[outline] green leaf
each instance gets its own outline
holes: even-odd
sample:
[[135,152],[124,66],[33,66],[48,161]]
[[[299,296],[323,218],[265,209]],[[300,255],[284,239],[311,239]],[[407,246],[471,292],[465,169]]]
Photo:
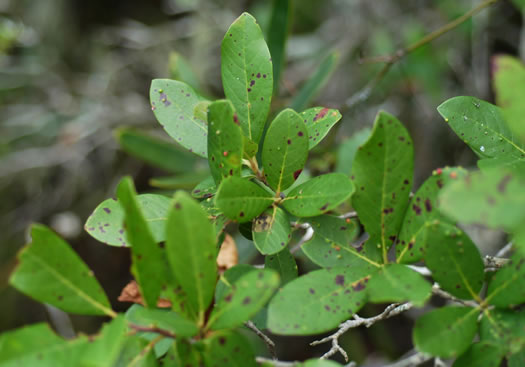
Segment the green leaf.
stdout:
[[525,259],[521,254],[517,253],[511,257],[511,261],[507,264],[495,274],[489,283],[486,299],[486,302],[497,307],[512,307],[521,304],[525,302]]
[[301,118],[303,119],[307,127],[309,143],[309,149],[311,149],[317,145],[327,135],[330,130],[342,117],[340,113],[337,109],[333,109],[321,107],[312,107],[300,113]]
[[215,201],[217,206],[228,218],[242,222],[247,222],[259,215],[269,206],[273,203],[274,199],[267,191],[258,185],[246,179],[235,177],[230,177],[223,180],[216,194]]
[[368,284],[368,292],[371,302],[379,303],[394,302],[401,302],[410,301],[416,306],[423,306],[432,293],[431,285],[418,273],[404,265],[398,264],[387,264],[382,267],[380,271],[372,276]]
[[224,298],[225,294],[231,291],[234,283],[235,283],[243,276],[247,274],[252,271],[257,270],[253,266],[246,264],[238,264],[227,270],[221,275],[216,287],[215,292],[215,302],[217,303],[220,299]]
[[216,187],[214,178],[211,175],[203,180],[192,190],[191,195],[195,198],[200,199],[204,199],[212,197],[216,192],[217,191],[217,187]]
[[166,141],[135,130],[130,128],[120,128],[115,131],[115,137],[118,142],[124,151],[155,166],[173,173],[182,173],[192,170],[196,160],[193,155],[189,154],[177,147],[173,144]]
[[215,230],[206,213],[197,202],[192,199],[188,194],[179,191],[175,194],[172,207],[169,213],[166,228],[166,250],[171,269],[177,281],[188,296],[188,307],[195,311],[199,326],[204,320],[204,313],[213,298],[217,275],[216,255],[217,255]]
[[446,101],[438,107],[438,111],[453,130],[480,158],[487,158],[505,156],[519,158],[524,156],[525,152],[524,146],[514,139],[511,132],[505,122],[504,117],[500,108],[489,103],[473,97],[460,96],[462,97],[455,97]]
[[113,366],[114,367],[154,367],[158,366],[152,345],[146,340],[136,335],[132,335],[127,338],[122,352],[119,358]]
[[481,172],[473,172],[464,178],[446,187],[440,195],[440,205],[443,212],[450,217],[464,223],[481,223],[493,228],[502,228],[508,230],[514,229],[522,225],[525,217],[525,177],[521,177],[508,170],[495,168]]
[[196,335],[199,331],[195,323],[185,319],[176,313],[171,311],[159,309],[148,309],[137,304],[135,304],[126,311],[126,320],[131,323],[139,326],[148,327],[153,327],[169,331],[179,337],[190,337]]
[[182,55],[175,51],[171,51],[169,55],[169,72],[171,79],[178,80],[185,83],[191,87],[195,90],[200,90],[200,83],[190,64],[188,62]]
[[276,205],[257,217],[253,223],[252,232],[252,236],[254,244],[261,254],[266,255],[275,254],[282,250],[289,243],[291,236],[291,232],[290,221],[287,214]]
[[[84,227],[89,234],[100,242],[113,246],[126,247],[130,246],[126,239],[126,231],[123,225],[124,219],[124,211],[119,203],[113,199],[107,199],[97,206],[97,207],[87,220]],[[170,202],[170,198],[161,195],[149,194],[137,195],[138,202],[145,219],[149,225],[156,242],[161,242],[165,240],[165,227],[166,215]]]
[[125,177],[120,182],[117,189],[117,194],[119,201],[125,212],[126,239],[131,244],[132,264],[132,272],[139,286],[144,302],[147,307],[156,307],[159,296],[162,288],[165,288],[170,281],[171,275],[167,262],[165,260],[165,253],[164,249],[158,246],[152,234],[141,210],[139,206],[133,181],[130,177]]
[[225,35],[221,45],[221,74],[225,95],[232,103],[237,113],[244,134],[251,140],[258,143],[262,135],[269,109],[272,95],[273,85],[272,63],[269,50],[264,40],[262,32],[255,19],[249,13],[243,13],[230,27]]
[[191,343],[186,339],[177,339],[168,351],[166,357],[162,361],[162,366],[167,367],[199,367],[204,366],[204,363],[202,353],[202,345],[199,343]]
[[205,178],[209,176],[209,172],[199,171],[190,171],[183,174],[179,174],[172,176],[154,177],[149,180],[149,184],[154,187],[166,190],[171,190],[184,189],[188,190],[193,188]]
[[480,341],[496,345],[506,353],[513,354],[525,349],[525,313],[523,310],[517,311],[500,309],[496,309],[490,310],[486,310],[481,321],[480,330]]
[[313,359],[311,359],[306,361],[295,366],[296,367],[340,367],[341,365],[333,361],[329,360]]
[[232,286],[231,290],[225,293],[223,297],[217,302],[209,318],[208,326],[211,330],[230,329],[242,325],[242,323],[250,319],[265,305],[279,285],[279,276],[275,271],[266,269],[260,269],[249,272],[238,279]]
[[152,81],[150,92],[150,101],[156,118],[166,131],[173,139],[191,152],[205,158],[207,157],[207,125],[206,121],[194,115],[194,108],[204,99],[197,94],[190,86],[182,82],[168,79],[156,79]]
[[209,132],[208,139],[208,159],[211,172],[217,186],[224,177],[235,176],[240,177],[241,173],[241,162],[243,154],[243,137],[237,116],[234,112],[232,104],[226,100],[214,101],[209,107],[208,114],[208,128]]
[[467,235],[456,227],[445,223],[436,223],[427,226],[428,238],[428,246],[425,257],[425,263],[432,272],[433,279],[439,283],[442,289],[461,299],[479,299],[478,295],[483,284],[484,276],[484,264],[479,251],[476,246]]
[[439,211],[438,196],[444,185],[466,176],[466,171],[460,168],[447,168],[435,170],[432,175],[421,186],[416,193],[410,200],[403,222],[396,248],[397,258],[397,263],[413,263],[421,260],[424,255],[427,244],[427,225],[436,220],[444,222],[449,220]]
[[360,130],[355,133],[349,138],[345,140],[338,146],[337,151],[337,159],[336,164],[335,171],[346,174],[350,176],[354,159],[359,147],[366,142],[369,138],[372,130],[367,127]]
[[355,264],[360,264],[366,262],[378,267],[379,265],[365,256],[362,252],[362,248],[352,246],[359,228],[355,222],[349,219],[344,219],[328,215],[324,215],[307,219],[315,232],[311,239],[303,244],[301,248],[308,258],[318,265],[325,268],[349,266]]
[[479,342],[471,345],[454,363],[452,367],[499,367],[504,354],[500,348],[488,343]]
[[291,108],[295,110],[303,110],[308,107],[311,101],[323,88],[329,80],[333,73],[337,64],[339,57],[339,53],[334,51],[328,54],[323,60],[313,75],[306,81],[292,101]]
[[429,312],[419,318],[416,322],[413,332],[413,340],[416,347],[419,351],[438,357],[449,358],[453,358],[462,354],[470,345],[477,331],[477,319],[479,310],[467,307],[451,307],[447,306]]
[[356,191],[352,198],[352,204],[358,213],[361,222],[371,237],[378,237],[380,240],[383,259],[386,263],[388,250],[395,241],[399,232],[408,203],[412,182],[414,161],[413,144],[408,132],[398,120],[385,112],[381,111],[376,118],[371,136],[367,142],[358,149],[352,168],[352,175]]
[[249,342],[239,333],[231,331],[224,331],[215,333],[210,337],[205,339],[204,342],[206,347],[204,356],[206,361],[206,366],[221,367],[256,367],[255,356]]
[[31,229],[32,242],[21,251],[18,256],[18,264],[9,280],[10,285],[27,295],[43,303],[47,303],[67,312],[90,315],[103,315],[116,316],[112,310],[106,295],[92,272],[68,244],[47,227],[35,223]]
[[482,172],[496,168],[505,169],[521,177],[525,177],[525,159],[517,159],[510,157],[497,157],[495,158],[491,158],[478,160],[477,164],[479,168]]
[[334,209],[340,204],[349,198],[355,190],[354,186],[346,175],[338,173],[331,173],[315,177],[302,184],[299,185],[289,192],[287,196],[282,203],[285,209],[295,216],[302,217],[308,217],[317,216]]
[[273,120],[266,134],[262,151],[262,162],[264,169],[264,175],[270,187],[279,193],[292,185],[302,171],[308,155],[308,150],[307,129],[300,116],[294,111],[290,109],[285,109]]
[[279,276],[281,280],[281,286],[283,286],[289,282],[297,278],[298,274],[298,268],[294,257],[291,253],[289,249],[286,247],[276,254],[265,256],[265,269],[272,269],[278,272]]
[[294,280],[287,284],[275,295],[270,303],[268,313],[268,327],[274,334],[289,335],[304,335],[317,334],[333,329],[342,321],[348,318],[362,307],[366,301],[366,284],[370,276],[375,270],[367,266],[354,266],[347,268],[333,268],[329,270],[325,269],[311,272]]
[[[502,112],[508,126],[518,141],[521,141],[522,145],[525,144],[525,104],[522,103],[525,98],[525,67],[519,59],[508,55],[500,55],[494,57],[492,61],[493,79],[493,85],[496,96],[496,102],[502,108]],[[525,6],[525,1],[522,5]]]
[[282,68],[285,64],[285,58],[286,44],[291,23],[292,5],[290,0],[273,0],[270,21],[267,34],[268,44],[269,50],[272,58],[273,70],[274,95],[277,95],[279,91],[279,82]]
[[256,156],[256,155],[258,151],[258,144],[254,142],[245,136],[243,134],[243,142],[244,146],[243,151],[243,158],[250,160],[251,159]]

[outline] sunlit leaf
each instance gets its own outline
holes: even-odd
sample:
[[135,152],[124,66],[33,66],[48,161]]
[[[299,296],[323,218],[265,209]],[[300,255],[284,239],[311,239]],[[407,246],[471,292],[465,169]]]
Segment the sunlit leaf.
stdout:
[[253,241],[258,250],[265,255],[274,254],[282,250],[289,243],[291,236],[291,230],[290,221],[287,214],[283,210],[276,206],[266,210],[263,214],[262,214],[257,217],[253,223],[252,232]]
[[339,110],[321,107],[313,107],[300,113],[300,115],[307,127],[308,134],[309,150],[314,147],[327,135],[330,130],[342,117]]

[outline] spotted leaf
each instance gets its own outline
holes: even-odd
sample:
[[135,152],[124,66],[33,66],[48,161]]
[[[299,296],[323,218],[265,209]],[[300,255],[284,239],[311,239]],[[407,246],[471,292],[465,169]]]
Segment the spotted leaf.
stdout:
[[273,255],[269,255],[265,257],[265,268],[275,270],[279,274],[281,281],[281,286],[283,286],[289,282],[297,278],[298,274],[298,269],[297,264],[294,257],[291,253],[287,247],[277,253]]
[[376,118],[371,136],[367,142],[358,149],[352,168],[352,176],[356,191],[352,198],[352,204],[358,213],[360,221],[371,236],[379,238],[382,252],[383,260],[386,261],[388,250],[396,241],[408,203],[412,184],[414,159],[413,146],[410,136],[401,123],[394,117],[384,112],[380,112]]
[[289,243],[291,236],[291,232],[290,221],[287,214],[283,210],[276,206],[267,210],[256,218],[253,223],[252,230],[252,236],[254,244],[261,254],[265,255],[274,254],[282,250]]
[[165,330],[169,331],[179,337],[190,337],[195,335],[198,333],[198,329],[195,323],[186,319],[174,312],[166,310],[156,309],[148,309],[136,304],[135,304],[127,310],[125,315],[127,321],[135,325],[142,326],[146,328],[156,327]]
[[339,110],[321,107],[313,107],[302,112],[300,115],[307,127],[308,135],[309,149],[311,149],[317,145],[328,133],[333,126],[342,118]]
[[266,134],[262,150],[262,162],[264,169],[264,175],[270,187],[279,193],[292,185],[302,171],[308,155],[308,146],[307,129],[300,116],[294,111],[290,109],[281,111],[272,122]]
[[238,115],[240,124],[245,135],[254,142],[258,143],[262,135],[269,109],[272,95],[273,85],[272,63],[270,54],[261,30],[255,19],[249,13],[244,13],[235,20],[226,33],[221,44],[221,76],[226,97],[231,101]]
[[284,208],[292,214],[299,217],[308,217],[317,216],[334,209],[340,204],[349,198],[354,191],[354,186],[350,180],[346,175],[338,173],[330,173],[313,178],[298,186],[291,190],[283,201]]
[[516,253],[511,257],[511,261],[498,271],[490,281],[487,292],[486,302],[497,307],[513,307],[525,303],[525,258],[521,253]]
[[150,101],[155,117],[165,130],[173,139],[191,152],[205,158],[207,157],[207,125],[206,121],[194,115],[194,108],[201,102],[206,100],[201,97],[188,85],[180,81],[165,79],[156,79],[152,81],[150,92]]
[[220,331],[204,339],[205,350],[204,348],[204,357],[206,361],[206,366],[221,367],[256,367],[255,356],[250,343],[245,338],[242,334],[234,331]]

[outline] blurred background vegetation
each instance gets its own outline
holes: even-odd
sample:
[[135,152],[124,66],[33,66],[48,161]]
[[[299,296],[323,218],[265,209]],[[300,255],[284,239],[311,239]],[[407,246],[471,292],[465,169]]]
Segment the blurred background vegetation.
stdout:
[[[265,34],[269,33],[272,7],[280,1],[174,0],[90,0],[0,0],[0,300],[0,332],[38,321],[53,321],[58,311],[32,301],[7,286],[8,275],[16,263],[15,254],[28,240],[26,231],[31,222],[40,222],[51,226],[69,241],[93,270],[107,291],[115,308],[122,312],[130,305],[115,301],[123,286],[130,280],[128,250],[101,245],[83,231],[83,224],[93,209],[103,200],[114,195],[115,185],[124,174],[132,175],[140,192],[164,190],[174,186],[191,188],[206,169],[206,162],[183,154],[180,166],[155,167],[124,152],[115,138],[136,130],[115,130],[125,125],[161,139],[168,137],[155,120],[148,101],[149,84],[153,78],[183,78],[209,96],[223,97],[220,76],[220,42],[229,25],[244,10],[256,16]],[[287,105],[300,106],[305,83],[321,69],[323,85],[308,104],[339,108],[344,116],[338,127],[310,154],[309,171],[312,175],[335,170],[349,173],[351,161],[345,159],[356,147],[355,133],[370,127],[378,110],[385,109],[405,123],[413,137],[416,151],[416,187],[437,167],[448,165],[473,166],[474,155],[447,127],[436,112],[437,105],[455,95],[472,95],[491,101],[490,56],[500,53],[525,56],[524,16],[518,7],[519,1],[501,1],[454,30],[396,63],[365,102],[353,103],[382,65],[359,62],[364,58],[387,54],[415,41],[479,4],[477,0],[432,0],[380,1],[352,0],[294,0],[292,9],[290,33],[286,46],[286,57],[278,92],[273,101],[273,112]],[[353,360],[379,363],[400,356],[411,348],[410,332],[414,313],[408,313],[364,330],[350,331],[341,342]],[[328,346],[306,347],[311,338],[277,338],[280,359],[290,360],[319,355]],[[93,333],[104,319],[72,316],[73,330]],[[482,232],[477,236],[484,252],[489,253],[504,240],[499,233]],[[263,262],[254,257],[253,249],[238,237],[242,261]],[[379,313],[380,307],[364,309],[363,315]],[[169,175],[169,181],[151,178]],[[309,268],[303,259],[299,268]]]

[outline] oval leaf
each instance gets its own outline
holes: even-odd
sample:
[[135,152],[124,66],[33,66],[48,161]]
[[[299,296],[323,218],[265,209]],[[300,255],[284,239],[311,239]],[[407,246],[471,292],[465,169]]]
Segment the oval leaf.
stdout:
[[355,266],[350,268],[334,268],[330,270],[320,270],[311,272],[292,281],[282,288],[274,297],[270,303],[268,317],[268,327],[273,333],[285,335],[307,335],[321,333],[334,328],[342,321],[348,318],[362,307],[366,300],[366,283],[374,270],[365,266]]
[[335,208],[350,197],[354,191],[354,187],[352,183],[346,175],[338,173],[330,173],[313,178],[291,190],[283,201],[284,208],[292,214],[299,217],[310,217],[320,215]]
[[223,294],[223,296],[216,304],[209,318],[208,327],[213,330],[227,329],[237,327],[254,316],[266,303],[270,298],[279,285],[279,276],[275,271],[259,269],[251,271],[241,277],[233,283],[231,289]]
[[215,200],[217,207],[229,218],[241,222],[245,222],[249,221],[263,212],[266,208],[272,204],[274,200],[271,194],[256,184],[246,179],[235,177],[230,177],[223,180],[216,195]]
[[126,311],[126,320],[132,324],[149,328],[157,328],[169,331],[178,337],[190,337],[195,335],[198,333],[198,329],[195,323],[185,319],[176,313],[171,311],[158,309],[147,309],[137,304],[135,304]]
[[207,337],[204,341],[205,345],[205,352],[206,366],[227,367],[256,367],[255,357],[250,343],[239,333],[231,331],[215,332],[211,337]]
[[505,354],[504,350],[489,343],[480,342],[472,344],[454,363],[451,367],[499,367]]
[[483,158],[500,157],[506,156],[518,158],[525,156],[525,147],[515,139],[506,124],[500,108],[489,103],[473,97],[459,96],[446,101],[438,107],[438,111],[453,130],[478,156]]
[[230,27],[225,35],[221,45],[221,74],[225,95],[232,103],[237,113],[244,135],[257,144],[261,137],[269,110],[272,95],[273,85],[272,63],[270,54],[261,30],[255,19],[249,13],[243,13]]
[[417,320],[413,332],[413,340],[415,345],[419,351],[438,357],[451,358],[461,355],[470,345],[477,331],[477,319],[479,310],[467,307],[444,307],[427,313]]
[[300,116],[294,111],[290,109],[286,109],[279,113],[272,122],[266,134],[262,151],[262,162],[264,169],[264,175],[270,187],[279,193],[292,185],[302,171],[307,158],[308,150],[307,129]]
[[291,231],[290,222],[286,213],[277,206],[267,210],[255,219],[252,228],[252,236],[254,244],[261,254],[267,255],[277,253],[283,250],[291,239]]
[[226,100],[219,100],[210,104],[208,112],[208,128],[209,132],[208,139],[208,159],[211,172],[217,186],[224,177],[235,176],[240,177],[241,173],[241,161],[243,154],[243,138],[238,118],[234,113],[232,104]]
[[68,244],[47,227],[35,223],[31,229],[32,242],[19,252],[18,258],[19,262],[9,280],[11,285],[25,294],[43,303],[47,303],[67,312],[88,315],[106,315],[113,316],[117,315],[112,310],[106,295],[92,272]]
[[152,81],[150,92],[150,100],[155,117],[165,130],[173,139],[191,152],[205,158],[207,157],[207,125],[206,121],[195,116],[194,108],[201,102],[206,100],[201,97],[188,85],[180,81],[165,79],[156,79]]
[[213,297],[217,274],[216,258],[217,254],[215,230],[206,213],[197,202],[184,192],[177,192],[174,197],[172,207],[169,213],[166,228],[166,249],[167,257],[171,266],[171,270],[177,281],[185,292],[188,298],[189,307],[196,312],[198,323],[204,322],[204,312],[208,307]]
[[274,255],[270,255],[265,257],[265,269],[272,269],[278,272],[281,282],[281,286],[282,286],[293,280],[297,278],[298,274],[298,268],[294,257],[291,253],[287,247],[282,250]]
[[330,130],[342,117],[340,113],[337,109],[333,109],[321,107],[313,107],[300,113],[300,115],[307,127],[308,134],[309,150],[314,147],[327,135]]
[[428,226],[428,247],[426,251],[425,263],[432,272],[433,278],[440,284],[441,288],[459,298],[464,299],[475,299],[479,300],[478,294],[483,284],[484,276],[484,264],[478,249],[468,236],[456,227],[445,223],[439,224],[432,224]]
[[525,302],[525,258],[519,253],[517,253],[511,257],[511,261],[496,273],[489,283],[486,300],[488,303],[498,307],[511,307],[516,306]]
[[[87,220],[84,227],[87,232],[93,237],[102,243],[113,246],[128,247],[130,246],[126,239],[126,231],[123,225],[124,221],[124,211],[119,203],[113,199],[107,199],[97,206],[97,207]],[[137,201],[146,221],[149,225],[153,236],[156,242],[161,242],[165,240],[165,226],[166,216],[170,202],[170,198],[161,195],[149,194],[137,195]]]

